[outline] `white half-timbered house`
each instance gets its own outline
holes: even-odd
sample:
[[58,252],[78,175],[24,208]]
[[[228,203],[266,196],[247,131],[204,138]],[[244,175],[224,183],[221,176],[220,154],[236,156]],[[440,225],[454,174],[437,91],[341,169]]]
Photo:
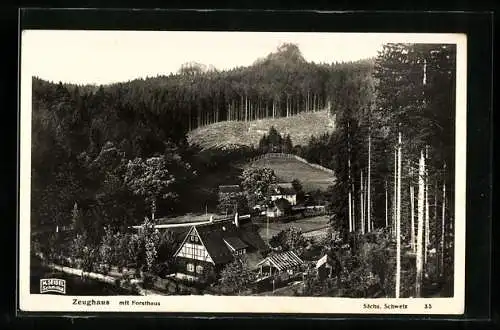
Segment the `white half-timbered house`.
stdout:
[[260,236],[256,227],[249,220],[245,223],[241,223],[237,213],[234,220],[213,221],[209,223],[194,226],[190,229],[174,255],[177,268],[177,275],[194,278],[198,278],[211,271],[218,272],[227,264],[238,258],[245,256],[250,264],[255,264],[266,254],[269,249],[267,245]]

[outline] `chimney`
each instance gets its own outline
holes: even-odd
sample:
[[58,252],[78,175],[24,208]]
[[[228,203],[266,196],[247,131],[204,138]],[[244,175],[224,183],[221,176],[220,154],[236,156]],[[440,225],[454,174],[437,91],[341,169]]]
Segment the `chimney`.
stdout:
[[234,223],[236,227],[239,227],[239,216],[237,211],[235,214],[234,221]]
[[211,215],[209,221],[211,223],[212,223],[214,219],[213,220],[213,215]]

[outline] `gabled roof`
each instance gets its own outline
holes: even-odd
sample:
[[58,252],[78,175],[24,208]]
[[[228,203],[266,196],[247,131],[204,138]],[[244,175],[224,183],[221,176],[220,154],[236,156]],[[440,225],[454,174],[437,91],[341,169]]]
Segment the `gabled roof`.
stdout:
[[329,255],[327,254],[326,254],[316,262],[316,267],[317,269],[321,267],[326,264],[331,265],[333,265],[333,261]]
[[282,212],[283,212],[288,208],[286,207],[291,207],[290,203],[288,200],[283,198],[279,198],[274,201],[274,205],[273,209],[276,209]]
[[249,223],[236,227],[232,220],[225,220],[194,226],[194,227],[207,251],[215,264],[222,264],[230,262],[234,259],[233,254],[227,243],[237,249],[241,246],[248,247],[254,250],[261,251],[267,251],[267,246],[253,226]]
[[258,227],[253,224],[252,222],[245,224],[241,224],[241,228],[245,230],[240,231],[240,236],[244,242],[246,242],[255,249],[262,252],[268,251],[269,247],[266,243],[262,238],[258,232]]
[[222,193],[237,193],[241,192],[240,186],[238,185],[223,185],[219,186],[219,192]]
[[296,192],[291,183],[279,183],[277,184],[271,185],[269,189],[269,193],[272,195],[292,195],[296,194]]
[[233,250],[238,250],[249,247],[248,246],[248,245],[241,240],[241,239],[236,236],[231,236],[233,237],[229,237],[223,238],[223,241]]
[[303,264],[303,261],[292,251],[287,251],[285,252],[281,252],[276,254],[270,255],[260,262],[257,266],[265,264],[271,265],[281,271],[285,270],[289,268],[298,266]]

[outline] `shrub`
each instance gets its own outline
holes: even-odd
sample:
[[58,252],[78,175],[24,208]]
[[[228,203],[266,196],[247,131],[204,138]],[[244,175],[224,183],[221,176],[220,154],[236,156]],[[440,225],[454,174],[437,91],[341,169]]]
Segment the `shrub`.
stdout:
[[155,277],[153,274],[149,273],[144,273],[143,276],[142,281],[143,279],[143,287],[146,289],[150,289],[154,287]]
[[133,294],[139,295],[140,294],[139,285],[138,287],[137,283],[134,283],[130,285],[130,290],[132,293]]

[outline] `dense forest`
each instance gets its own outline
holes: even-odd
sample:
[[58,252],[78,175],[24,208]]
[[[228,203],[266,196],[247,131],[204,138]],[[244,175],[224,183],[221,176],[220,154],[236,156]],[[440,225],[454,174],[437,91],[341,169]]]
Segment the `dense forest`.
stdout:
[[[252,120],[256,118],[290,116],[300,112],[317,110],[328,106],[334,113],[342,102],[337,92],[349,74],[352,78],[351,88],[355,89],[356,83],[368,80],[374,64],[370,61],[326,65],[306,62],[297,46],[292,44],[283,44],[273,53],[249,66],[225,71],[208,70],[201,64],[187,63],[175,74],[102,86],[84,86],[48,82],[35,77],[33,81],[33,138],[32,153],[33,223],[67,223],[70,211],[76,202],[80,207],[91,209],[91,205],[101,205],[101,211],[94,210],[91,217],[104,217],[104,200],[119,204],[140,205],[145,198],[126,185],[124,178],[129,160],[137,158],[147,162],[150,157],[164,157],[159,161],[168,163],[168,173],[173,183],[165,190],[173,193],[171,197],[157,199],[162,209],[172,213],[178,210],[186,182],[204,171],[219,159],[226,159],[220,152],[212,152],[211,156],[200,161],[195,146],[188,146],[185,135],[191,129],[221,120]],[[143,216],[133,213],[122,217],[131,218],[126,223],[140,220]],[[242,154],[255,155],[255,150],[245,150]],[[108,177],[115,172],[116,176],[114,181]],[[122,186],[106,187],[117,182]]]
[[[417,274],[417,296],[419,293],[423,270],[428,278],[446,277],[450,286],[453,281],[454,183],[456,52],[455,45],[387,44],[376,59],[373,75],[374,85],[373,93],[366,93],[360,87],[353,92],[346,83],[338,91],[344,104],[336,109],[337,131],[318,138],[313,138],[303,152],[303,156],[335,170],[337,181],[332,188],[331,213],[334,226],[341,229],[344,239],[356,237],[355,233],[364,234],[380,228],[387,228],[396,246],[398,264],[402,260],[400,256],[407,252],[417,258],[415,268],[406,268],[406,274]],[[392,280],[395,284],[402,282],[401,264],[397,265],[398,272]],[[433,263],[428,261],[433,250]]]

